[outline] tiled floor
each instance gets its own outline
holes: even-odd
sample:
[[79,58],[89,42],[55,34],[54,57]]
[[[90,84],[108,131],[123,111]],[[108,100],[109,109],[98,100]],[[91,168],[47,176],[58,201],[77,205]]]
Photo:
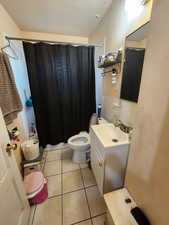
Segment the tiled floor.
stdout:
[[81,225],[105,225],[105,218],[106,208],[103,197],[99,193],[92,171],[88,168],[87,164],[82,164],[80,165],[72,163],[71,158],[72,151],[69,149],[65,150],[58,150],[49,152],[44,154],[44,158],[42,164],[43,171],[48,180],[48,188],[49,196],[48,200],[41,204],[36,206],[31,207],[31,212],[30,221],[29,225],[74,225],[72,224]]

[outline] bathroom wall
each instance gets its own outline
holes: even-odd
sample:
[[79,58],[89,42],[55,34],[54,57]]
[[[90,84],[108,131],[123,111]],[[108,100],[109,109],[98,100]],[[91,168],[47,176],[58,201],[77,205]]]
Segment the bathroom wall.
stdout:
[[29,31],[21,31],[21,32],[23,38],[34,39],[45,40],[56,41],[65,42],[80,43],[84,43],[84,44],[88,43],[88,38],[86,37],[74,36],[68,35],[64,35],[48,33],[31,32]]
[[[5,35],[20,37],[20,30],[15,23],[8,14],[2,6],[1,4],[0,7],[0,47],[1,47],[7,44],[6,40],[4,38]],[[10,129],[11,129],[15,127],[16,126],[19,128],[21,136],[20,134],[20,137],[21,141],[25,139],[27,136],[27,121],[25,113],[25,110],[22,111],[22,112],[18,114],[18,118],[14,120],[14,122],[7,127]],[[15,61],[16,67],[19,69],[15,71],[15,74],[16,78],[20,77],[23,73],[22,69],[22,65],[21,62],[19,62]],[[21,156],[20,151],[20,147],[18,147],[17,151],[15,151],[16,160],[18,164],[18,166],[20,166]]]
[[[34,114],[32,109],[30,108],[26,108],[25,105],[25,89],[28,97],[30,93],[27,72],[23,50],[21,42],[16,41],[12,41],[12,45],[16,52],[19,58],[20,59],[16,60],[10,59],[11,64],[13,69],[17,87],[24,107],[24,109],[20,114],[19,112],[18,117],[17,119],[13,121],[13,123],[8,126],[8,129],[13,129],[16,125],[19,129],[20,133],[20,140],[22,141],[28,138],[29,128],[32,120],[33,122],[34,120]],[[0,48],[8,44],[4,37],[6,36],[17,37],[31,38],[35,39],[50,40],[58,41],[69,42],[88,43],[88,38],[84,37],[69,36],[45,33],[41,33],[21,31],[19,28],[4,8],[0,3]],[[20,168],[21,156],[20,144],[18,148],[15,152],[16,160],[18,164],[19,169]]]
[[[111,7],[102,21],[96,29],[96,30],[92,32],[89,38],[89,42],[104,44],[104,50],[102,54],[109,52],[115,51],[122,47],[124,50],[125,36],[127,35],[145,23],[150,19],[152,4],[151,0],[146,6],[142,8],[140,12],[132,18],[127,15],[125,11],[125,0],[114,0]],[[132,126],[135,124],[136,115],[137,111],[137,104],[135,103],[123,100],[120,100],[121,76],[120,76],[119,80],[116,84],[112,84],[111,79],[111,73],[106,75],[102,81],[103,91],[103,100],[102,98],[103,106],[103,116],[110,121],[113,121],[113,119],[118,117],[120,119],[125,123]],[[120,103],[120,107],[115,106]],[[132,0],[127,0],[131,2],[132,7]]]
[[138,41],[132,41],[128,40],[125,42],[125,46],[128,47],[133,47],[142,48],[146,48],[146,44],[147,40],[145,38],[144,40]]
[[156,225],[165,225],[169,224],[169,37],[169,22],[168,18],[169,4],[168,0],[159,1],[155,0],[153,9],[149,35],[147,43],[147,48],[145,58],[145,62],[143,70],[138,109],[138,116],[137,118],[135,134],[133,138],[130,152],[126,178],[125,185],[129,190],[138,204],[145,212],[151,220],[151,224]]
[[3,46],[4,44],[3,33],[6,33],[10,35],[14,35],[18,37],[20,36],[20,30],[12,19],[0,3],[0,19],[1,17],[0,24],[0,35],[1,33],[0,40],[0,46]]

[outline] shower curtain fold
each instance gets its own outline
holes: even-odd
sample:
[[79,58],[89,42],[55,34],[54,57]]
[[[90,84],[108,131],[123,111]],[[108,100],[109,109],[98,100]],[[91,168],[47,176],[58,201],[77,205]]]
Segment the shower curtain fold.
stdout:
[[88,131],[90,117],[95,111],[95,79],[94,56],[94,47],[86,47],[82,46],[76,47],[69,45],[54,45],[43,43],[36,43],[36,44],[24,42],[23,43],[29,78],[32,97],[36,120],[37,129],[40,143],[43,147],[47,144],[57,144],[61,142],[66,142],[68,138],[84,130]]

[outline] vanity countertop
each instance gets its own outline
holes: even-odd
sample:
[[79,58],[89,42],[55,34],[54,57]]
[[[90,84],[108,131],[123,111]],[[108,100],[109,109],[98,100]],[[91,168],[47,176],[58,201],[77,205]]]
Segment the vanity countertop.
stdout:
[[[105,193],[104,197],[109,213],[110,214],[115,225],[138,225],[136,221],[130,212],[131,209],[136,207],[137,206],[135,202],[129,193],[126,188],[123,188],[106,194]],[[131,201],[131,203],[127,203],[126,204],[125,199],[130,199]]]
[[116,127],[111,123],[105,123],[107,124],[103,124],[95,125],[91,126],[91,128],[103,146],[104,148],[111,147],[119,146],[124,145],[128,145],[129,143],[129,138],[128,134],[127,134],[120,130],[120,128]]

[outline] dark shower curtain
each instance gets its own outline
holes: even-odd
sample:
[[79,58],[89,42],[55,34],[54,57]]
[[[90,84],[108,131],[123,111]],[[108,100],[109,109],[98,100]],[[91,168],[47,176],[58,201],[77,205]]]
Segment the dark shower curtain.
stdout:
[[76,47],[68,45],[55,45],[43,43],[30,43],[24,42],[23,45],[25,54],[32,97],[36,120],[36,124],[40,143],[43,147],[47,144],[57,144],[61,142],[66,142],[69,137],[76,134],[81,131],[88,131],[90,118],[95,111],[95,79],[94,56],[94,47],[88,47],[80,46]]

